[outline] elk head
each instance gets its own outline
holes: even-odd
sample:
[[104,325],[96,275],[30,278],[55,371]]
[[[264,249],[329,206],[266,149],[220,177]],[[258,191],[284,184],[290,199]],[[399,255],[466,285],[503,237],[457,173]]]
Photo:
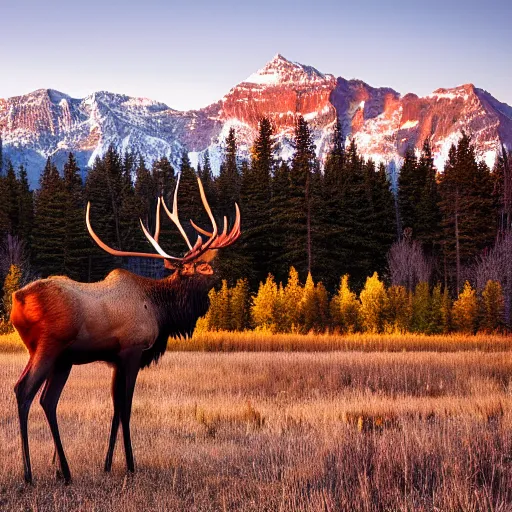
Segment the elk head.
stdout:
[[[201,199],[212,225],[212,232],[207,231],[199,227],[190,219],[190,223],[199,234],[193,246],[180,222],[178,215],[178,192],[180,177],[179,175],[174,193],[172,212],[169,210],[162,197],[158,198],[156,213],[156,227],[153,237],[140,219],[141,227],[146,237],[157,252],[155,253],[129,252],[114,249],[105,244],[96,234],[93,230],[90,221],[90,201],[87,205],[86,216],[86,222],[89,233],[100,248],[115,256],[130,256],[162,259],[166,268],[173,270],[183,276],[190,276],[195,274],[210,275],[214,273],[210,264],[216,255],[218,250],[235,242],[241,234],[240,227],[241,222],[239,206],[235,203],[236,215],[234,225],[228,234],[228,224],[227,219],[224,215],[223,230],[219,232],[216,222],[206,198],[201,180],[197,178]],[[160,211],[161,205],[170,219],[176,226],[183,237],[189,249],[183,257],[178,257],[167,254],[159,245],[160,223]],[[204,243],[201,235],[207,237]]]

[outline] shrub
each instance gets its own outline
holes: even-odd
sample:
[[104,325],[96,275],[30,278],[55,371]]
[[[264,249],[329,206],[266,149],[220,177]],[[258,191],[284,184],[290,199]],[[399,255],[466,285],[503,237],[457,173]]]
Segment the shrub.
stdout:
[[481,328],[487,332],[495,332],[501,330],[504,325],[504,297],[501,285],[498,281],[488,280],[482,294],[482,319]]
[[3,307],[4,317],[1,328],[5,332],[12,332],[13,330],[12,326],[10,323],[9,319],[12,307],[12,294],[19,289],[21,285],[22,275],[21,268],[17,265],[11,264],[3,286]]
[[406,332],[409,328],[411,314],[410,299],[409,294],[404,286],[393,285],[388,289],[387,294],[388,298],[386,320],[386,331],[391,332]]

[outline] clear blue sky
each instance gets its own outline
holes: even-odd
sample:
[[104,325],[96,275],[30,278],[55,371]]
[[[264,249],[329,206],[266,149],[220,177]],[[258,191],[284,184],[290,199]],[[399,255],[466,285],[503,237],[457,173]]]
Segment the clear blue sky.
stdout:
[[506,0],[387,0],[348,1],[342,0],[256,0],[249,2],[238,0],[156,0],[132,1],[90,0],[86,2],[73,0],[0,0],[0,97],[19,95],[40,88],[53,88],[79,98],[96,90],[106,90],[159,100],[176,109],[199,108],[218,100],[233,86],[261,67],[278,52],[289,59],[313,66],[324,72],[347,78],[359,78],[374,86],[390,86],[402,93],[411,92],[424,95],[439,87],[450,87],[469,82],[487,90],[500,100],[512,105],[512,0]]

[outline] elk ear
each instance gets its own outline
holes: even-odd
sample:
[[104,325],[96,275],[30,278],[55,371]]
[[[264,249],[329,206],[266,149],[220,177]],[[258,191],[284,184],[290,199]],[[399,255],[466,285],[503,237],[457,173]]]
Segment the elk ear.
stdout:
[[177,270],[178,267],[173,263],[170,261],[166,259],[164,261],[164,265],[166,269],[171,270]]
[[196,266],[196,272],[202,275],[211,275],[213,274],[213,270],[211,266],[207,263],[201,263]]
[[201,257],[201,260],[206,263],[210,263],[216,256],[218,251],[215,249],[211,250],[209,250],[204,253]]

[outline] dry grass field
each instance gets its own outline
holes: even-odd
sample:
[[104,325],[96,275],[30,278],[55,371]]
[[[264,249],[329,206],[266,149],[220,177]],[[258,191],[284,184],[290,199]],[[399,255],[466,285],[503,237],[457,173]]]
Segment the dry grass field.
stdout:
[[58,410],[63,441],[74,479],[69,487],[55,480],[51,461],[53,449],[49,430],[37,400],[31,412],[29,427],[35,486],[23,485],[19,434],[12,388],[27,359],[26,353],[16,350],[16,339],[0,357],[0,510],[39,511],[137,511],[141,510],[176,511],[451,511],[512,511],[512,342],[506,338],[486,340],[474,337],[475,347],[461,346],[462,340],[452,340],[452,352],[445,347],[449,339],[440,339],[437,353],[413,338],[397,352],[385,347],[392,342],[374,339],[374,348],[351,346],[344,351],[304,352],[285,351],[282,342],[255,340],[274,351],[248,352],[211,352],[213,344],[201,352],[168,352],[159,365],[141,372],[137,383],[132,416],[132,436],[138,472],[129,478],[125,474],[122,443],[118,441],[112,475],[102,473],[111,416],[110,369],[102,363],[73,368]]

